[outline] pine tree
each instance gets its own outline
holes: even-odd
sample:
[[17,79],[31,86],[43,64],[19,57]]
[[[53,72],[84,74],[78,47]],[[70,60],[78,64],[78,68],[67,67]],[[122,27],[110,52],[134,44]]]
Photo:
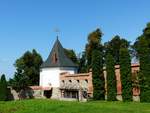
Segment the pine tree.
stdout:
[[110,101],[115,101],[116,99],[117,94],[116,83],[115,67],[115,62],[113,57],[109,52],[106,57],[106,65],[107,79],[107,100]]
[[92,78],[93,82],[93,99],[96,100],[104,100],[105,98],[105,85],[104,81],[103,68],[103,61],[102,52],[100,50],[96,49],[94,49],[92,53],[92,70],[93,80]]
[[6,79],[4,73],[1,77],[0,84],[0,101],[6,101],[7,99],[7,84]]
[[123,101],[131,101],[132,99],[132,81],[131,66],[131,61],[129,53],[129,50],[126,48],[121,48],[120,51],[120,71],[121,77],[122,89],[122,93]]

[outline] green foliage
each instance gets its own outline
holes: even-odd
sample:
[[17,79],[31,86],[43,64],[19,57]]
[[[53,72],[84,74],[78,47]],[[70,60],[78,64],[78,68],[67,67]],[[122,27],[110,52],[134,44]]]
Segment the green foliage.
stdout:
[[12,87],[14,89],[18,92],[22,91],[20,90],[26,90],[24,89],[28,88],[29,82],[28,84],[29,78],[29,77],[25,75],[22,74],[21,71],[18,70],[15,74],[13,79],[11,79],[10,78],[9,83]]
[[6,101],[7,99],[7,94],[8,96],[7,89],[7,84],[6,79],[4,73],[1,77],[0,82],[0,101]]
[[132,73],[132,87],[135,88],[139,89],[140,88],[139,83],[139,71],[136,71]]
[[140,61],[140,72],[139,74],[140,82],[141,96],[140,94],[141,98],[141,101],[144,102],[150,102],[150,96],[149,98],[150,92],[150,75],[149,77],[150,73],[150,48],[148,47],[148,43],[146,39],[143,37],[139,39],[139,44],[138,53]]
[[88,72],[87,67],[86,60],[86,56],[85,52],[83,52],[81,58],[79,58],[79,73],[83,73]]
[[102,49],[102,46],[100,45],[102,33],[100,29],[96,29],[96,30],[89,34],[88,39],[88,44],[86,44],[86,50],[87,64],[87,68],[90,69],[92,64],[92,51],[96,48]]
[[87,69],[88,71],[91,67],[92,68],[93,82],[93,99],[98,100],[104,100],[105,96],[104,80],[103,71],[103,59],[102,48],[103,50],[101,43],[101,39],[102,33],[100,29],[96,29],[96,30],[89,34],[88,37],[88,44],[86,44],[86,50],[85,54],[86,56],[86,60],[82,59],[84,60],[84,64],[87,60]]
[[105,98],[105,87],[103,71],[103,61],[102,52],[99,51],[101,50],[95,50],[97,49],[93,50],[92,55],[92,72],[93,80],[92,78],[93,82],[92,80],[93,84],[93,99],[96,100],[104,100]]
[[34,85],[38,85],[39,81],[39,77],[40,65],[41,65],[43,61],[40,55],[40,54],[37,53],[36,50],[34,50],[31,52],[28,51],[23,54],[23,56],[16,60],[15,67],[16,67],[16,71],[14,75],[14,78],[9,80],[9,85],[18,92],[20,93],[22,89],[23,90],[24,90],[29,87],[27,86]]
[[87,65],[87,69],[88,71],[91,67],[92,69],[92,74],[93,90],[93,99],[96,100],[104,100],[105,98],[105,87],[103,71],[103,53],[102,55],[103,48],[101,43],[101,39],[102,33],[100,29],[96,29],[96,30],[89,34],[88,39],[88,44],[86,46],[86,53]]
[[134,49],[136,50],[137,54],[136,56],[139,58],[140,66],[140,71],[138,75],[139,76],[140,90],[140,98],[141,102],[150,102],[150,96],[149,98],[150,92],[150,75],[149,77],[150,73],[150,23],[148,23],[146,27],[143,31],[143,34],[139,37],[137,39],[135,43],[134,44]]
[[[140,51],[140,49],[142,49],[144,45],[146,48],[148,48],[146,47],[150,48],[150,23],[148,23],[146,27],[143,31],[143,34],[137,38],[133,46],[133,47],[136,51],[137,52],[137,56],[140,57],[139,55],[141,54]],[[143,42],[145,38],[146,42],[147,43]],[[143,40],[143,41],[142,42],[142,40]],[[143,43],[143,44],[142,45],[142,43]],[[146,44],[144,44],[144,43],[145,43]]]
[[115,68],[115,64],[113,56],[109,53],[108,53],[106,57],[106,65],[107,79],[107,100],[110,101],[115,101],[116,99],[117,94],[117,90],[116,85],[117,87],[116,82]]
[[85,52],[83,52],[81,58],[77,58],[76,54],[75,54],[74,50],[65,49],[64,47],[64,50],[66,54],[68,57],[69,58],[76,64],[79,66],[78,71],[79,73],[83,73],[87,72],[86,58]]
[[150,104],[148,103],[143,103],[123,102],[111,102],[99,101],[83,102],[75,102],[61,101],[46,99],[34,99],[32,100],[24,100],[16,101],[4,102],[0,102],[0,112],[3,113],[149,113],[150,108]]
[[125,39],[121,39],[120,36],[116,35],[117,36],[113,37],[111,41],[107,42],[104,44],[106,53],[107,55],[107,52],[111,53],[113,55],[115,62],[115,64],[119,64],[119,58],[120,60],[119,55],[120,48],[124,47],[122,48],[128,48],[130,46],[130,42]]
[[131,101],[132,99],[132,81],[131,66],[131,59],[129,54],[129,50],[126,48],[121,48],[120,51],[120,71],[121,77],[122,89],[122,93],[123,101]]
[[[23,76],[20,78],[24,77],[22,78],[29,78],[28,81],[28,85],[38,85],[39,83],[39,75],[40,65],[41,65],[43,61],[40,55],[40,54],[37,53],[36,50],[31,51],[33,52],[26,51],[28,52],[25,52],[23,56],[16,60],[15,67],[16,67],[16,71],[15,76]],[[25,77],[26,76],[28,77]]]
[[76,55],[74,51],[74,50],[65,49],[64,47],[65,54],[69,57],[67,58],[69,58],[76,64],[78,64],[78,60]]
[[145,38],[148,39],[148,43],[150,44],[150,23],[148,23],[146,27],[143,31],[143,35],[147,37]]

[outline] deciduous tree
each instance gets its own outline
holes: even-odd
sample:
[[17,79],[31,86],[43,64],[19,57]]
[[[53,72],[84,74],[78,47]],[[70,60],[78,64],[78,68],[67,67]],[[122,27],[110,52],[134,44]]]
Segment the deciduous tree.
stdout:
[[21,76],[27,76],[28,79],[29,77],[28,84],[29,85],[38,85],[39,83],[39,77],[40,65],[41,65],[43,61],[41,56],[40,54],[36,52],[36,50],[31,51],[33,52],[28,51],[23,54],[23,56],[16,60],[15,64],[14,64],[16,68],[16,74],[15,72],[16,77],[18,73],[19,76],[23,75]]
[[120,60],[119,55],[120,48],[124,47],[122,48],[128,48],[130,46],[130,42],[125,39],[122,38],[121,40],[120,36],[116,35],[116,36],[112,38],[112,40],[107,42],[104,44],[105,48],[106,55],[109,50],[109,54],[110,52],[114,58],[115,62],[115,64],[119,64],[119,58]]
[[101,49],[102,52],[102,47],[100,44],[101,42],[102,33],[100,29],[96,29],[96,30],[89,34],[88,37],[88,43],[86,45],[86,52],[87,64],[87,68],[90,69],[92,65],[92,51],[96,48],[97,48]]

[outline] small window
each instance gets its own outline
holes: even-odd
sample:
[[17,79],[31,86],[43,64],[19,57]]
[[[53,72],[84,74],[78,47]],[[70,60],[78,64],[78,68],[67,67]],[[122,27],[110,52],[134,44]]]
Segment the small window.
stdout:
[[81,81],[77,80],[78,83]]
[[53,63],[57,63],[58,60],[57,55],[55,52],[53,55]]
[[89,80],[85,79],[86,83],[88,83],[88,81]]
[[66,81],[62,80],[62,84],[63,83]]
[[70,83],[73,81],[69,80]]

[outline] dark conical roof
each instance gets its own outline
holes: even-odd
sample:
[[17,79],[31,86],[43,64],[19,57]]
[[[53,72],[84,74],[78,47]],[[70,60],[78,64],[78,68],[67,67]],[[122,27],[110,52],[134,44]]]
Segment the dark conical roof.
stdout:
[[61,44],[59,40],[58,41],[58,37],[51,51],[49,56],[45,62],[41,65],[41,68],[50,67],[77,67],[77,65],[73,63],[73,61],[67,57],[64,51],[64,49]]

